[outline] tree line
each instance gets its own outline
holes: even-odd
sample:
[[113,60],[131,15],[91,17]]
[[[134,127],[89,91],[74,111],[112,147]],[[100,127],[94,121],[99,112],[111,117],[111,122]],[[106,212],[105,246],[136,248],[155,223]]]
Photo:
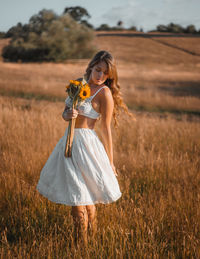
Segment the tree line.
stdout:
[[[185,33],[196,34],[200,34],[200,28],[198,31],[194,25],[192,25],[192,24],[185,27],[182,26],[178,24],[172,23],[167,24],[169,25],[159,25],[154,29],[147,32],[158,32],[177,33]],[[140,32],[144,30],[142,28],[138,29],[136,26],[132,26],[127,28],[123,27],[123,22],[121,21],[119,21],[116,26],[112,26],[111,28],[108,24],[103,24],[97,28],[95,29],[98,31],[106,31],[121,30],[140,31]]]
[[[25,62],[44,61],[59,61],[76,58],[90,58],[96,50],[93,43],[94,36],[94,31],[128,30],[137,32],[138,31],[143,31],[143,28],[138,29],[135,25],[128,28],[124,28],[123,21],[118,21],[116,25],[111,27],[107,24],[101,24],[98,28],[94,28],[88,21],[91,17],[87,10],[85,8],[78,6],[73,7],[66,7],[61,15],[57,15],[54,11],[43,9],[38,14],[34,15],[29,19],[29,23],[23,25],[20,23],[12,27],[6,32],[0,32],[0,38],[11,38],[9,45],[4,47],[2,53],[4,60],[13,61],[15,62],[20,60]],[[194,25],[190,25],[183,27],[178,24],[170,23],[167,25],[158,25],[155,30],[150,31],[153,32],[181,33],[200,34],[200,30],[197,30]]]
[[87,20],[90,16],[84,8],[78,7],[73,7],[71,8],[65,8],[64,12],[60,15],[58,15],[51,10],[42,9],[38,14],[34,15],[29,19],[29,23],[23,25],[20,23],[12,27],[5,33],[4,37],[11,38],[9,45],[5,46],[2,51],[2,55],[4,60],[16,62],[20,60],[25,62],[52,61],[59,61],[76,58],[90,58],[96,50],[93,44],[94,34],[92,27]]

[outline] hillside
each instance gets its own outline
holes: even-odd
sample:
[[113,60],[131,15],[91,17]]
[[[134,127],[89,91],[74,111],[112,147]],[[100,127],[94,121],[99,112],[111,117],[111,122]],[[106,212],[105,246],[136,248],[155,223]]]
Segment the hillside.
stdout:
[[[200,37],[193,38],[183,37],[152,37],[142,37],[135,36],[140,34],[126,36],[120,35],[122,36],[115,36],[115,33],[107,33],[107,35],[102,33],[97,33],[96,43],[99,48],[107,49],[113,53],[113,54],[118,60],[128,62],[139,64],[152,63],[162,64],[177,65],[184,65],[184,63],[188,65],[195,65],[200,66],[200,56],[191,55],[183,50],[185,49],[195,53],[200,54]],[[166,46],[165,44],[161,44],[161,40],[165,43],[170,43],[174,46]],[[177,47],[182,48],[182,50],[175,48]]]
[[[122,36],[100,36],[102,33],[98,33],[95,42],[98,49],[104,49],[110,51],[116,59],[119,76],[119,80],[125,100],[131,109],[146,111],[169,111],[174,112],[181,111],[196,114],[200,113],[200,105],[199,101],[200,91],[200,56],[188,53],[185,50],[192,52],[198,52],[200,38],[179,38],[165,37],[161,39],[156,37],[151,38]],[[65,95],[64,86],[69,79],[78,77],[84,73],[88,60],[69,60],[64,63],[31,63],[25,64],[0,62],[0,91],[1,95],[17,96],[25,98],[31,98],[55,100],[63,100]],[[1,48],[8,43],[8,40],[0,40],[0,46]],[[160,42],[160,40],[174,45],[174,47],[168,46]],[[175,47],[184,48],[184,50],[179,49]]]

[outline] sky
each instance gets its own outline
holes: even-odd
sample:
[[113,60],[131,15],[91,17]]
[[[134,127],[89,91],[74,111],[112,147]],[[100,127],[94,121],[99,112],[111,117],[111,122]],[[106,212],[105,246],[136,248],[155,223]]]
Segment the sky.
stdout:
[[0,31],[6,31],[11,27],[15,25],[19,22],[23,24],[27,23],[32,15],[36,14],[43,9],[50,9],[54,11],[60,16],[66,7],[79,6],[84,7],[92,17],[87,21],[97,27],[104,23],[114,27],[118,21],[122,21],[124,27],[129,28],[127,27],[135,26],[139,29],[143,29],[145,32],[156,28],[157,25],[162,24],[166,25],[171,22],[179,24],[185,27],[193,23],[199,31],[200,27],[200,0],[126,0],[0,0]]

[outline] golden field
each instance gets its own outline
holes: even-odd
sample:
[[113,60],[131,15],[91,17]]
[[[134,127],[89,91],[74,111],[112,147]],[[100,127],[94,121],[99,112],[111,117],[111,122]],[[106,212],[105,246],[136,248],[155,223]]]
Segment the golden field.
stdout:
[[[117,202],[107,205],[97,204],[98,233],[95,239],[89,241],[87,250],[75,249],[73,242],[73,222],[70,213],[70,207],[49,202],[36,191],[36,187],[42,167],[58,141],[64,134],[66,123],[61,116],[64,106],[65,86],[69,79],[76,78],[84,73],[89,60],[71,60],[65,63],[40,63],[32,64],[0,62],[0,200],[1,239],[0,250],[1,258],[82,258],[150,258],[200,258],[200,252],[200,130],[200,56],[190,54],[184,51],[156,42],[156,39],[113,36],[96,37],[95,43],[98,49],[110,50],[117,60],[120,83],[124,99],[131,111],[135,114],[137,121],[133,122],[124,114],[120,114],[118,131],[113,128],[114,160],[119,172],[118,179],[123,195]],[[198,49],[200,38],[164,38],[163,40],[185,49],[198,53]],[[1,39],[0,48],[8,42]],[[96,131],[100,134],[97,123]]]

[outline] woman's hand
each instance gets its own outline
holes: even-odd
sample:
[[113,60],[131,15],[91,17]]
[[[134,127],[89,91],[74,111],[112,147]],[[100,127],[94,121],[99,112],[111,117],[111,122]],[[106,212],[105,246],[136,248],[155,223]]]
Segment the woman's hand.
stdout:
[[111,166],[114,172],[115,176],[118,176],[117,171],[113,163],[111,163]]
[[75,109],[69,108],[65,108],[65,109],[62,115],[63,119],[67,121],[74,118],[77,118],[78,114],[78,111]]

